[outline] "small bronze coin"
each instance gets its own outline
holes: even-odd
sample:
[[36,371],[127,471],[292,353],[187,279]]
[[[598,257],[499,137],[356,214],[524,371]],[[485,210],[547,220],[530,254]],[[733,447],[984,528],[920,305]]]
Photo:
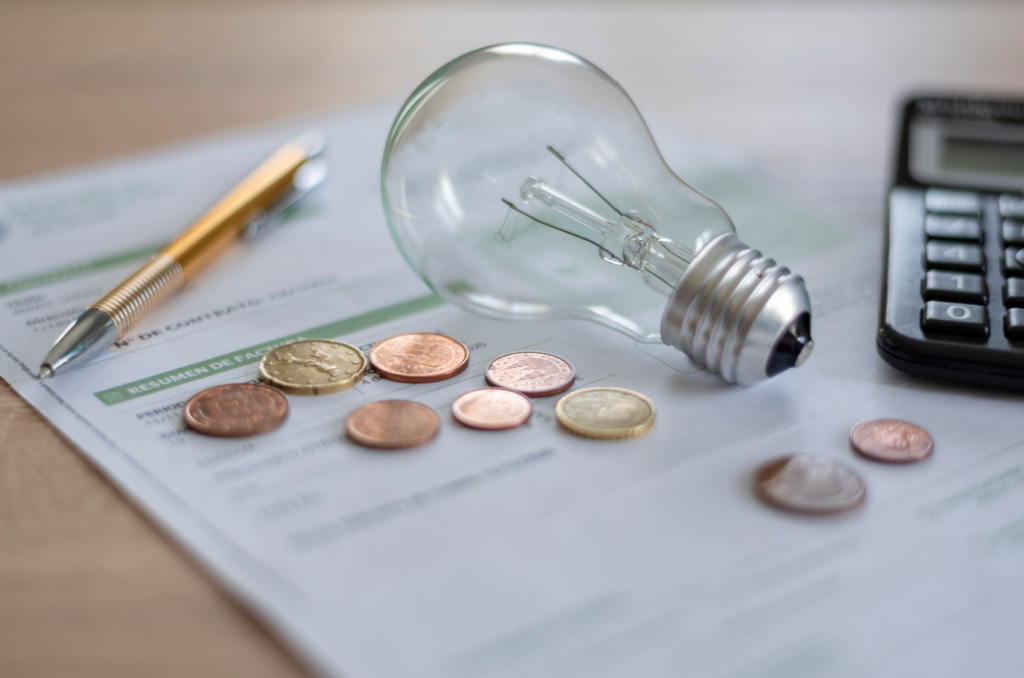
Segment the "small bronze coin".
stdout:
[[205,435],[225,437],[241,437],[255,435],[276,429],[286,420],[289,410],[288,400],[281,392],[266,386],[242,383],[221,385],[203,390],[187,401],[183,413],[184,422],[192,429]]
[[858,474],[843,463],[826,456],[811,454],[794,454],[773,458],[756,469],[754,480],[755,491],[764,501],[776,507],[795,512],[819,514],[835,513],[853,509],[864,501],[866,494],[865,484]]
[[347,434],[356,442],[373,448],[394,449],[413,447],[428,442],[437,434],[440,424],[439,416],[429,407],[412,401],[394,400],[384,400],[363,405],[350,414],[346,423]]
[[394,336],[377,343],[369,352],[369,360],[379,375],[393,381],[409,383],[423,383],[444,380],[461,373],[468,365],[469,350],[462,342],[442,335],[429,333],[413,333]]
[[499,388],[486,388],[472,391],[462,395],[451,405],[454,418],[462,424],[472,428],[488,430],[499,430],[517,427],[528,420],[532,411],[532,405],[527,397],[517,392]]
[[512,389],[534,398],[550,396],[563,392],[573,384],[575,377],[574,367],[567,361],[560,357],[549,353],[531,351],[510,353],[494,359],[487,368],[485,375],[487,381],[491,386]]
[[897,464],[918,462],[930,456],[934,448],[933,438],[923,429],[905,421],[889,419],[880,419],[862,422],[853,427],[850,433],[850,442],[855,452],[873,460]]

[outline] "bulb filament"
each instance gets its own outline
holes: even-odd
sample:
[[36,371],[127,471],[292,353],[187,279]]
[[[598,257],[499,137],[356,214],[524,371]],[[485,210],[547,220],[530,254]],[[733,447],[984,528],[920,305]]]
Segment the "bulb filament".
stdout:
[[516,213],[521,214],[542,225],[595,245],[602,259],[615,265],[625,265],[638,271],[648,286],[665,295],[670,294],[694,255],[693,251],[657,234],[656,230],[636,211],[622,213],[589,182],[567,163],[564,157],[549,145],[548,150],[584,184],[618,215],[618,219],[612,221],[583,205],[538,178],[529,177],[520,189],[520,196],[525,204],[535,201],[570,219],[573,224],[584,227],[581,233],[562,227],[528,213],[505,198],[503,203]]

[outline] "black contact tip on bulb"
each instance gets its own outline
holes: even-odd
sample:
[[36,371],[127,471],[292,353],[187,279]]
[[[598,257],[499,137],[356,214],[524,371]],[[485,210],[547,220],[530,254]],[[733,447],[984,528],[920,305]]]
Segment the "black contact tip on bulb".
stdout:
[[788,369],[802,365],[809,356],[813,348],[813,342],[810,332],[810,314],[804,312],[793,321],[777,343],[767,365],[767,376],[772,377]]

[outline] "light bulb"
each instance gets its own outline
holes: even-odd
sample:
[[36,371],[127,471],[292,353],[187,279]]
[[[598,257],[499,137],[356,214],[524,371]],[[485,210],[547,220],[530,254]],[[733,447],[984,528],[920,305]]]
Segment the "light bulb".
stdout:
[[409,264],[440,296],[459,307],[484,316],[513,320],[567,318],[587,319],[614,328],[641,342],[670,344],[731,382],[754,383],[801,364],[810,353],[810,304],[802,279],[741,243],[726,212],[678,178],[665,163],[641,115],[625,91],[602,70],[578,56],[556,48],[518,43],[487,47],[459,57],[436,71],[415,90],[398,114],[388,138],[382,169],[384,208],[393,236]]

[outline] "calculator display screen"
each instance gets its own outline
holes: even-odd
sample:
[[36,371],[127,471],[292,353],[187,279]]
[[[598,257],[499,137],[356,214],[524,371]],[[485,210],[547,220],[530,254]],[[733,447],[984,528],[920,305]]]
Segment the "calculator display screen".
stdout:
[[954,121],[929,118],[915,118],[910,122],[907,155],[907,167],[910,177],[921,184],[968,188],[992,191],[1020,191],[1024,178],[1024,124],[997,124],[960,120]]
[[945,170],[964,172],[1024,176],[1024,143],[1012,143],[1004,140],[996,141],[960,138],[950,136],[943,139],[940,163]]

